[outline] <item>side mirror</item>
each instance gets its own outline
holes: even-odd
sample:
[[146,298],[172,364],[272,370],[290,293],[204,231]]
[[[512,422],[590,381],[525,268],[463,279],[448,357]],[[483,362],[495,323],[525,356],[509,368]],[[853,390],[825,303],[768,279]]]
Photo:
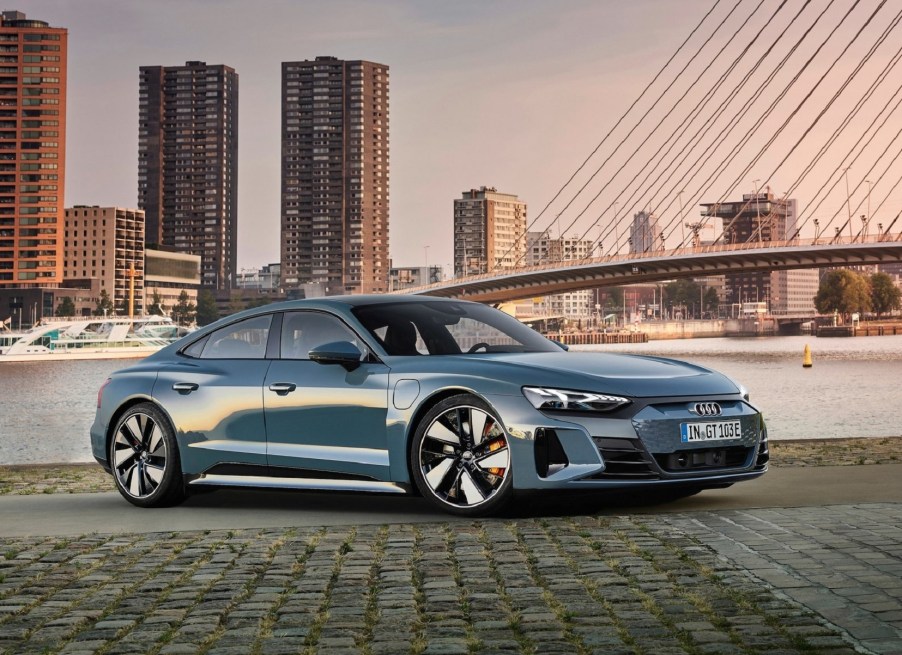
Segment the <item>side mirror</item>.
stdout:
[[548,339],[551,341],[560,348],[565,351],[569,351],[569,346],[555,339]]
[[339,341],[321,345],[309,351],[308,355],[309,359],[323,365],[336,364],[340,365],[348,371],[352,371],[359,367],[363,353],[353,343],[346,341]]

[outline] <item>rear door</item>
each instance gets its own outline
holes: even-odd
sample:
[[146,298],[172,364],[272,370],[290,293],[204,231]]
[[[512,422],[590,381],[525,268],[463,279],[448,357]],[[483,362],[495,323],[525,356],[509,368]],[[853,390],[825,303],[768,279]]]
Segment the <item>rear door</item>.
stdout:
[[160,371],[154,390],[154,396],[171,417],[181,442],[188,445],[180,453],[185,473],[200,473],[220,463],[258,465],[261,473],[266,471],[266,435],[263,406],[263,382],[271,361],[265,358],[273,317],[272,313],[238,321],[218,330],[185,350],[185,356],[180,362]]
[[365,354],[369,348],[338,316],[316,311],[285,312],[282,321],[280,347],[281,357],[273,361],[266,374],[263,394],[267,431],[267,450],[271,476],[289,475],[304,477],[342,478],[359,476],[384,481],[390,480],[386,431],[389,368],[382,363],[362,361],[359,367],[350,372],[338,364],[321,364],[310,360],[308,354],[311,349],[330,342],[351,341]]

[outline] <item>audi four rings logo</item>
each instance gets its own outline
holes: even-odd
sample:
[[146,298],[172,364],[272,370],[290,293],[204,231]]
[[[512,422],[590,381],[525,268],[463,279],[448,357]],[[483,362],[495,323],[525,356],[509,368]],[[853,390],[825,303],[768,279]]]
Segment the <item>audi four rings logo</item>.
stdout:
[[720,416],[722,412],[721,406],[715,402],[702,402],[698,403],[695,403],[691,411],[700,416],[712,417],[713,416]]

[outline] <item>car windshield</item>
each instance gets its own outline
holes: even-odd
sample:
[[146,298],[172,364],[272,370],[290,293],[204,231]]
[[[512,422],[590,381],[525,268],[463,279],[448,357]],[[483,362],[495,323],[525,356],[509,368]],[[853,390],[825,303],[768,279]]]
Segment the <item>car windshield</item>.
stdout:
[[476,353],[550,352],[559,351],[559,347],[512,317],[498,310],[477,303],[425,300],[421,302],[389,302],[355,307],[352,311],[365,328],[379,341],[390,355],[454,355]]

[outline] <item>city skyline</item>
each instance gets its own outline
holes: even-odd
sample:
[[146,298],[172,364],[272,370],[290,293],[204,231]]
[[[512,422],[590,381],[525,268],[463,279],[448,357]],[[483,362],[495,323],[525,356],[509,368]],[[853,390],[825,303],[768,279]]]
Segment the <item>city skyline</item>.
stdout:
[[[488,185],[516,194],[533,208],[531,219],[540,215],[543,208],[714,5],[713,0],[693,0],[679,4],[655,0],[630,3],[574,1],[561,3],[517,2],[420,4],[412,2],[265,3],[251,12],[241,3],[192,1],[154,4],[94,0],[50,4],[29,0],[10,7],[70,29],[69,181],[65,203],[134,206],[137,97],[135,71],[142,65],[177,65],[193,59],[234,67],[242,81],[238,248],[238,268],[252,268],[279,261],[279,76],[281,63],[324,56],[384,62],[392,71],[391,257],[393,265],[452,264],[452,203],[461,190]],[[770,153],[742,178],[742,194],[766,185],[782,196],[815,150],[802,146],[799,161],[789,160],[786,173],[766,179],[781,153]],[[852,206],[862,205],[872,185],[864,185],[867,169],[860,163],[850,171]],[[813,31],[806,48],[826,36],[841,10],[833,7]],[[778,0],[766,0],[760,12],[751,16],[747,30],[759,29],[777,10]],[[687,217],[698,217],[697,202],[716,202],[719,192],[703,197],[679,196]],[[674,190],[667,208],[651,207],[666,222],[685,214]],[[826,43],[823,58],[806,76],[819,75],[846,40]],[[766,36],[785,31],[790,20],[789,9],[778,15]],[[804,212],[817,184],[793,190]],[[842,185],[831,199],[830,212],[847,201]],[[862,8],[845,25],[852,31],[867,17]],[[864,32],[867,39],[885,27],[882,16]],[[589,223],[610,201],[604,197],[585,219]],[[854,63],[844,60],[835,68],[839,76],[851,70]],[[863,84],[877,75],[867,67],[858,78]],[[582,234],[562,220],[557,232]],[[868,45],[862,38],[848,57],[856,57]],[[889,57],[880,49],[873,65],[883,65]],[[820,125],[811,134],[829,133],[833,126]],[[726,4],[713,14],[718,21],[727,10]],[[877,107],[885,98],[878,94],[870,105]],[[824,89],[813,96],[812,104],[820,102]]]
[[[651,1],[625,8],[618,4],[566,3],[552,10],[537,3],[465,3],[427,8],[411,3],[336,3],[331,10],[305,3],[269,2],[250,13],[238,2],[216,3],[216,15],[202,18],[210,3],[189,1],[175,4],[88,1],[70,4],[24,0],[8,6],[70,30],[70,176],[65,205],[94,204],[136,207],[138,68],[149,65],[176,66],[193,59],[230,66],[242,77],[238,267],[256,267],[279,260],[279,103],[281,63],[324,55],[385,62],[393,70],[392,255],[394,265],[422,265],[426,245],[433,263],[451,264],[452,202],[462,189],[488,184],[509,190],[536,205],[544,203],[591,146],[579,137],[574,114],[592,113],[600,106],[590,100],[606,94],[588,89],[586,75],[597,74],[604,89],[611,72],[585,63],[603,53],[637,72],[637,79],[617,90],[634,97],[656,63],[679,43],[673,23],[696,23],[709,4],[707,0],[688,3],[677,13]],[[576,87],[590,106],[563,111],[564,125],[523,130],[557,103],[537,93],[538,88],[563,97]],[[474,76],[496,80],[493,86],[465,103],[451,101],[456,88]],[[467,153],[488,137],[487,142],[508,148],[510,155],[472,160]],[[501,116],[508,95],[531,98],[516,116]],[[658,36],[640,43],[617,33],[627,27],[636,32],[645,13],[656,22],[640,24],[644,34]],[[251,30],[268,35],[258,43],[235,48],[230,39]],[[605,39],[593,43],[575,37],[587,23],[606,33]],[[523,40],[487,39],[494,27],[523,34]],[[541,151],[541,162],[527,163],[524,154]],[[603,127],[602,121],[592,129],[592,142]],[[676,15],[672,21],[660,20],[662,11]]]

